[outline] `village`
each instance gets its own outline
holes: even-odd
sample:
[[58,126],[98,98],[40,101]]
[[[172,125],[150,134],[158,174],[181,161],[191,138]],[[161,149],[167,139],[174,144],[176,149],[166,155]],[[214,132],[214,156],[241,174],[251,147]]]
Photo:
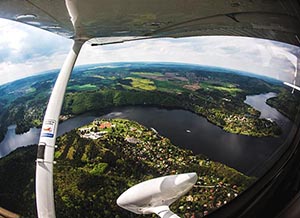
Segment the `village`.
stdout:
[[[193,171],[197,172],[198,176],[198,180],[194,187],[187,196],[181,199],[177,206],[178,209],[188,217],[201,217],[207,214],[211,211],[225,204],[237,196],[243,189],[236,184],[229,181],[224,174],[226,166],[212,161],[206,158],[193,155],[192,151],[181,149],[171,144],[170,140],[162,136],[153,128],[147,128],[133,121],[122,119],[102,120],[96,119],[90,124],[77,129],[77,133],[82,138],[94,140],[100,143],[102,142],[114,144],[116,139],[125,141],[122,147],[122,155],[131,158],[137,163],[142,162],[157,170],[160,175],[167,175]],[[218,171],[222,171],[223,176],[217,174]],[[196,215],[193,211],[199,211]]]

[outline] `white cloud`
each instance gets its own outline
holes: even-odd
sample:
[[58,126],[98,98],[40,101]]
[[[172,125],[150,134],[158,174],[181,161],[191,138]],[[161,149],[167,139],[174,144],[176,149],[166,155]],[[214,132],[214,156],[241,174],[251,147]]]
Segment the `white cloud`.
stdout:
[[5,46],[11,49],[15,53],[22,50],[23,45],[23,41],[28,35],[28,33],[17,28],[13,26],[8,25],[5,27],[5,31],[2,30],[1,32],[0,43],[1,46]]
[[50,56],[43,56],[32,59],[26,61],[21,63],[17,63],[5,62],[0,63],[0,85],[9,82],[19,79],[38,74],[42,73],[44,71],[55,69],[57,69],[61,67],[65,58],[66,58],[66,54],[64,53],[55,53]]
[[70,40],[42,30],[16,22],[3,19],[0,19],[0,85],[9,82],[48,70],[61,67],[67,53],[70,48],[72,42]]
[[[240,70],[258,74],[268,76],[286,81],[292,81],[297,63],[297,53],[299,59],[299,48],[285,44],[260,39],[241,37],[211,36],[213,37],[195,37],[179,39],[155,39],[138,41],[115,45],[108,45],[100,47],[92,47],[87,44],[84,46],[78,60],[78,64],[115,62],[130,61],[146,61],[179,62],[216,66]],[[296,51],[296,55],[291,52]]]
[[[300,56],[300,51],[299,47],[289,45],[273,41],[251,38],[240,37],[218,36],[206,37],[195,37],[175,39],[168,38],[144,40],[119,44],[92,47],[88,44],[84,45],[77,62],[77,65],[93,63],[126,62],[142,61],[159,62],[179,62],[223,67],[235,69],[268,76],[290,82],[293,80],[297,60]],[[71,46],[71,40],[66,39],[51,33],[21,24],[14,22],[0,19],[0,84],[11,81],[31,75],[37,74],[43,71],[61,67],[67,53]]]

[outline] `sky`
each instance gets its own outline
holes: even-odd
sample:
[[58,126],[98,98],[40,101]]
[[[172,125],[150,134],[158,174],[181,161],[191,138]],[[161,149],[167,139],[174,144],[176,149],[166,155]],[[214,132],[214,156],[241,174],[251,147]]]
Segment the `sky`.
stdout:
[[[272,77],[283,81],[292,82],[297,65],[297,58],[300,58],[300,48],[283,43],[267,40],[243,37],[217,36],[203,36],[201,37],[192,37],[176,39],[168,38],[143,40],[118,44],[92,47],[87,42],[83,47],[77,60],[76,65],[80,65],[94,63],[129,62],[140,61],[163,62],[175,62],[214,66],[240,70],[266,76]],[[72,45],[72,40],[33,27],[9,20],[0,19],[0,85],[9,82],[32,75],[39,74],[48,70],[60,68],[68,52]]]

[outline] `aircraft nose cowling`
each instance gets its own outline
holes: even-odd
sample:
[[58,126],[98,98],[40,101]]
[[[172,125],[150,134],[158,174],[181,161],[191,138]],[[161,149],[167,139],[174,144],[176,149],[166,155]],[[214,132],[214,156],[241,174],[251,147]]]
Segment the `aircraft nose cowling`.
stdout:
[[186,173],[184,174],[174,175],[161,177],[149,180],[138,184],[132,187],[123,193],[117,200],[117,204],[121,207],[128,210],[138,214],[146,213],[147,208],[155,207],[164,205],[168,206],[190,190],[197,181],[197,173]]

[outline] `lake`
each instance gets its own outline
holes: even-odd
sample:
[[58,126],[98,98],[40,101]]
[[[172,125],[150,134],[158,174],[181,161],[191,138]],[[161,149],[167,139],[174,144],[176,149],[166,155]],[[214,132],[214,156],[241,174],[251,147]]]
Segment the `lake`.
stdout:
[[[109,118],[124,118],[136,121],[143,125],[154,128],[162,135],[170,139],[172,143],[182,148],[190,149],[196,154],[203,154],[215,161],[221,162],[238,170],[246,174],[250,174],[258,167],[285,141],[292,126],[290,121],[276,110],[265,103],[266,99],[276,96],[276,93],[269,93],[246,97],[245,103],[249,104],[261,112],[261,118],[267,118],[276,121],[282,128],[284,132],[281,137],[276,138],[270,137],[259,138],[228,133],[207,121],[205,118],[188,111],[175,109],[170,110],[153,107],[129,107],[115,108],[110,112],[102,116],[95,114],[84,114],[68,120],[59,125],[58,136],[64,133],[93,121],[96,117]],[[38,143],[40,129],[35,128],[31,128],[29,132],[21,135],[16,135],[14,131],[15,126],[10,126],[4,139],[0,144],[0,156],[4,156],[18,147]]]

